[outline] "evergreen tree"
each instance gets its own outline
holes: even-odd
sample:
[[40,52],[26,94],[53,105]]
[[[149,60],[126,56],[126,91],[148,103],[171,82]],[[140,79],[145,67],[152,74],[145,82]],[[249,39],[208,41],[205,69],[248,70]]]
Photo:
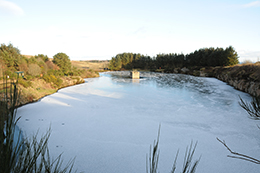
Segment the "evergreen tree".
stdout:
[[227,58],[225,63],[227,64],[224,64],[228,66],[232,65],[235,65],[239,63],[238,59],[238,55],[237,53],[232,46],[228,46],[230,47],[226,48],[225,52],[226,54],[226,58]]
[[22,56],[21,57],[20,51],[17,47],[16,49],[12,44],[9,44],[8,46],[4,44],[1,44],[0,49],[0,58],[11,71],[15,71],[19,70],[19,66],[20,60]]

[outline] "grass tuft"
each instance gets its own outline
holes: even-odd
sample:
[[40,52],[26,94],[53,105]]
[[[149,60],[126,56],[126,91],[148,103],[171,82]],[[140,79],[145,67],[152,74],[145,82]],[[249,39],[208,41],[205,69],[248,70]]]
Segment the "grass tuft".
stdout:
[[[159,152],[159,145],[160,127],[162,126],[159,126],[157,140],[154,141],[153,148],[151,145],[150,147],[149,160],[147,155],[146,164],[146,173],[156,173],[160,172],[158,170]],[[190,142],[192,143],[188,146],[187,146],[184,159],[182,172],[180,173],[195,173],[196,171],[196,169],[200,160],[200,158],[196,160],[193,163],[193,159],[197,144],[197,141],[193,147],[193,142]],[[179,150],[178,150],[174,160],[172,168],[171,173],[175,173],[177,166],[177,159],[179,154]]]

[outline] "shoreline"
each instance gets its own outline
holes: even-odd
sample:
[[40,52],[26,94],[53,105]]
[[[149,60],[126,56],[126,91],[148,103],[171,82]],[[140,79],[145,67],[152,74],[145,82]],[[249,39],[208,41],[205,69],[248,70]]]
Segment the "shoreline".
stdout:
[[257,63],[253,64],[248,64],[231,66],[217,67],[197,67],[187,68],[185,67],[181,68],[177,68],[170,70],[159,69],[154,71],[154,72],[165,73],[184,74],[201,77],[213,77],[219,80],[224,82],[233,87],[237,90],[247,93],[253,96],[259,97],[260,95],[260,63]]
[[[152,72],[163,73],[184,74],[200,77],[213,77],[219,80],[224,82],[238,90],[249,94],[252,96],[260,96],[260,81],[256,80],[250,80],[249,76],[251,75],[247,74],[245,77],[245,75],[242,77],[238,75],[239,76],[233,76],[239,71],[244,71],[242,68],[245,66],[230,66],[228,67],[211,67],[207,68],[191,69],[185,68],[185,67],[181,69],[174,69],[174,71],[166,71],[162,69],[159,70],[161,71],[150,71]],[[63,80],[64,81],[61,87],[59,87],[53,88],[51,92],[41,94],[41,95],[32,99],[20,101],[16,108],[32,103],[36,102],[43,98],[47,96],[55,93],[59,91],[60,89],[79,84],[85,83],[84,79],[88,79],[86,78],[82,78],[78,76],[77,77],[73,77],[69,79],[69,77],[64,77]],[[245,65],[246,67],[249,65]]]
[[34,103],[37,102],[43,98],[57,92],[61,89],[76,85],[80,84],[85,83],[85,79],[89,79],[80,77],[75,78],[64,77],[62,86],[58,87],[51,87],[50,84],[49,84],[45,82],[41,79],[34,80],[33,83],[40,83],[42,88],[38,89],[37,86],[26,88],[20,85],[19,86],[20,97],[17,104],[16,108],[19,108],[28,104]]

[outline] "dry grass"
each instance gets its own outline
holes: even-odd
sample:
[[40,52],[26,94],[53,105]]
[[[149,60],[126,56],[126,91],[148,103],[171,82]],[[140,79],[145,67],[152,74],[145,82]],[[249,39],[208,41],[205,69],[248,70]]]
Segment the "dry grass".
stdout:
[[215,68],[213,70],[215,74],[227,74],[232,77],[234,78],[241,79],[258,82],[260,81],[260,63],[250,63],[246,64],[240,64],[238,65],[225,67]]
[[54,93],[58,90],[57,89],[52,87],[50,83],[46,83],[43,79],[36,79],[30,82],[32,82],[32,87],[30,87],[26,88],[20,85],[19,86],[21,92],[21,96],[20,101],[19,99],[21,105],[26,104],[26,103],[35,101],[47,95],[49,95]]
[[29,58],[33,57],[33,55],[21,55],[27,58]]
[[105,69],[103,68],[108,68],[109,62],[107,61],[71,61],[72,65],[75,67],[82,69],[91,69],[97,71],[101,71]]
[[[45,96],[48,95],[55,93],[59,88],[56,86],[52,85],[52,83],[48,83],[43,80],[43,79],[36,78],[30,81],[32,82],[31,86],[26,88],[19,84],[20,97],[18,105],[23,105],[32,102],[36,101]],[[61,87],[65,87],[73,85],[84,82],[84,81],[81,77],[77,77],[73,76],[74,77],[61,77],[62,81]]]
[[[71,60],[71,62],[72,66],[82,69],[91,69],[97,71],[101,71],[105,68],[108,68],[109,62],[110,61],[104,60],[99,60],[101,61],[97,60],[83,61],[77,61]],[[33,55],[21,55],[27,58],[35,57]],[[50,58],[48,59],[51,61],[54,59]]]

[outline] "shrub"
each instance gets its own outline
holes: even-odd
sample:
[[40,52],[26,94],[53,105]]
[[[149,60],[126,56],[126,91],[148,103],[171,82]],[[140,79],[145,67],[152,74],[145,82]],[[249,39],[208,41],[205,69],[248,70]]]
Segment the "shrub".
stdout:
[[34,57],[39,61],[40,58],[42,61],[47,62],[48,60],[49,59],[47,55],[39,54]]
[[27,61],[25,59],[21,59],[21,63],[19,65],[19,69],[20,71],[24,71],[26,74],[28,72],[28,68]]
[[61,86],[63,82],[64,81],[60,78],[57,78],[55,82],[54,83],[57,87],[61,87]]
[[19,84],[26,88],[31,87],[32,86],[32,82],[31,81],[27,81],[23,79],[19,79]]
[[49,75],[44,75],[43,78],[45,81],[45,82],[50,83],[51,82],[50,77]]
[[51,61],[46,61],[46,64],[49,70],[59,70],[59,67]]
[[41,73],[41,68],[36,64],[29,64],[28,67],[29,67],[28,70],[28,74],[34,76],[40,75]]
[[61,78],[57,77],[55,77],[55,76],[51,74],[52,75],[44,75],[43,78],[47,83],[52,83],[58,87],[61,87],[61,85],[63,82],[63,80]]

